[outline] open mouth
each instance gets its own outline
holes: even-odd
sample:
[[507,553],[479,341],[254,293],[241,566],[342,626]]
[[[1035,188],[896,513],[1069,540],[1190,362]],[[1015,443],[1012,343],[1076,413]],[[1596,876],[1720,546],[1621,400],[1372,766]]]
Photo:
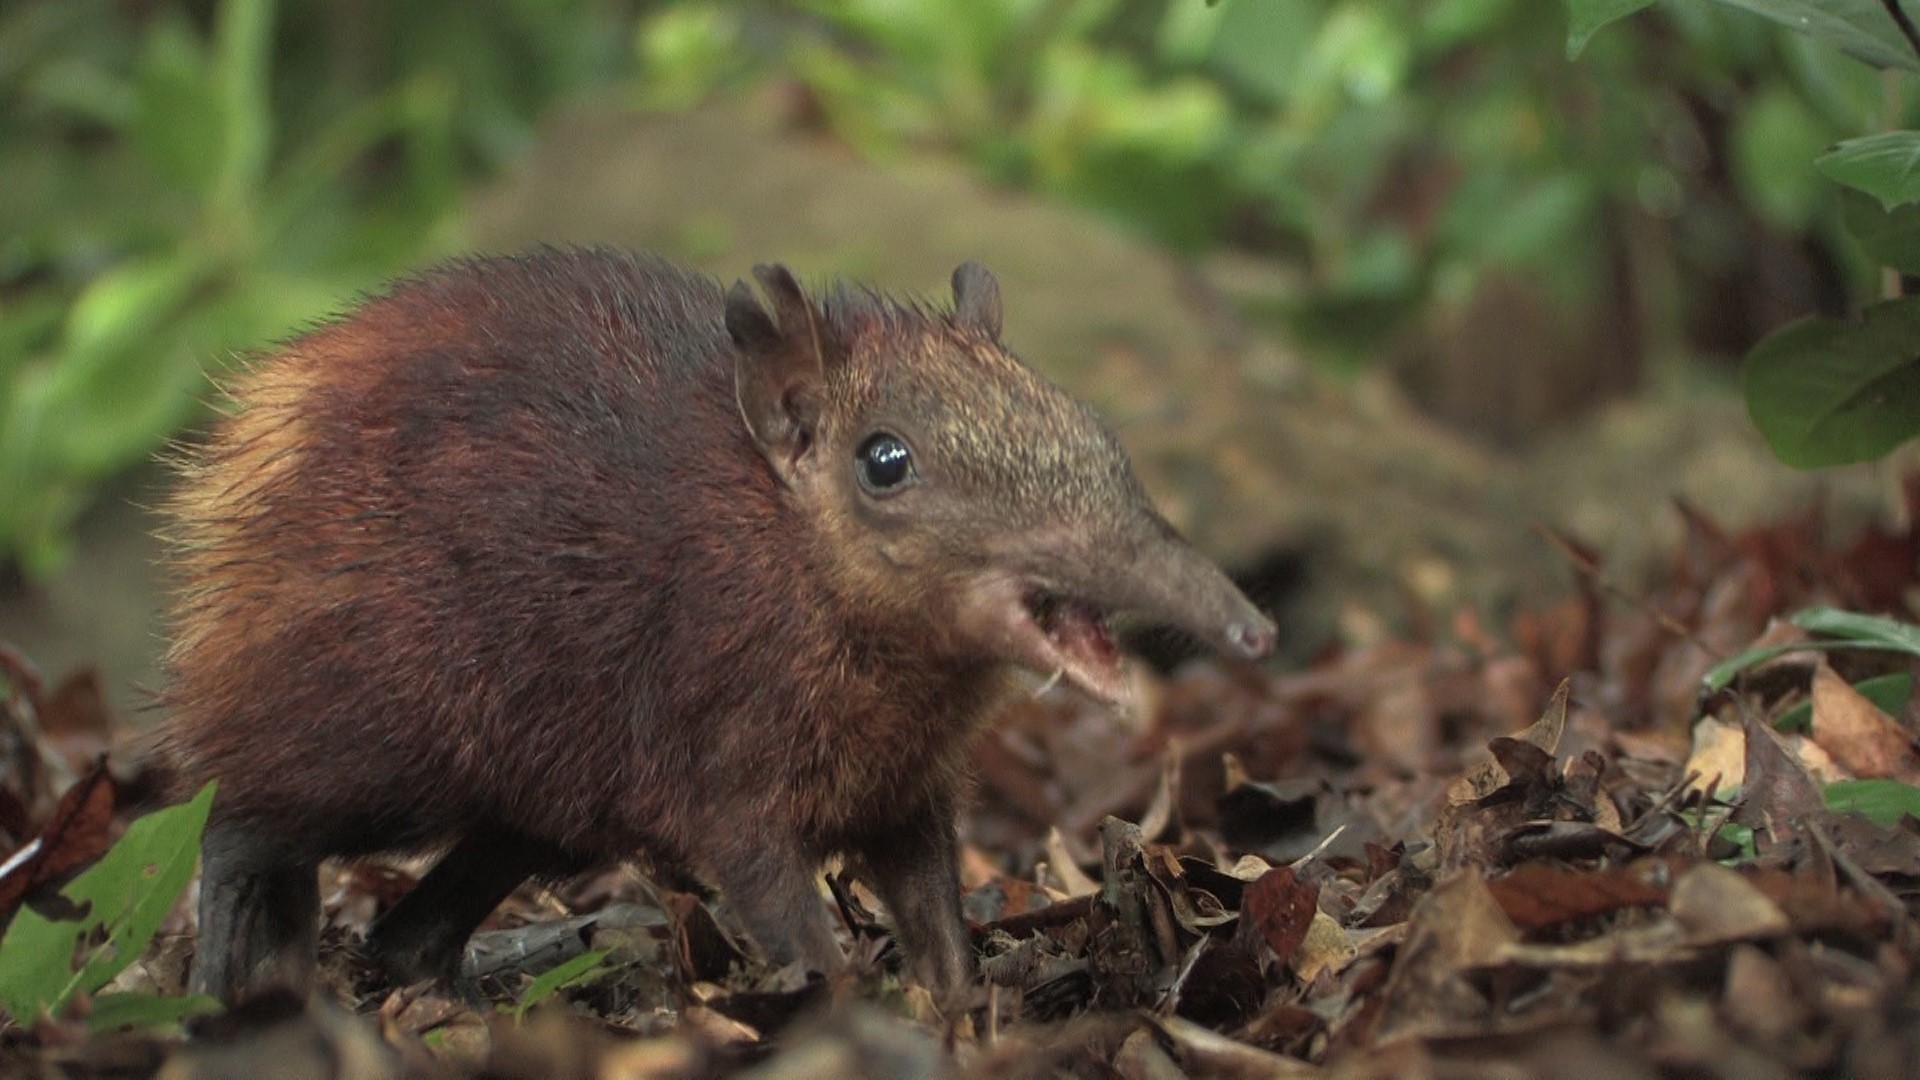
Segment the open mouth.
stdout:
[[1109,624],[1109,613],[1086,601],[1031,584],[1021,590],[1019,597],[1019,621],[1025,624],[1015,636],[1023,654],[1012,658],[1042,674],[1062,676],[1094,698],[1117,705],[1129,698],[1130,688],[1122,655]]
[[1105,614],[1090,603],[1052,593],[1036,587],[1025,591],[1021,599],[1031,619],[1052,642],[1064,652],[1082,656],[1091,661],[1110,665],[1118,662],[1119,652]]
[[997,574],[981,577],[959,607],[959,630],[963,638],[1000,661],[1017,665],[1046,678],[1061,678],[1096,700],[1112,705],[1131,706],[1133,687],[1122,652],[1108,622],[1112,611],[1041,580]]

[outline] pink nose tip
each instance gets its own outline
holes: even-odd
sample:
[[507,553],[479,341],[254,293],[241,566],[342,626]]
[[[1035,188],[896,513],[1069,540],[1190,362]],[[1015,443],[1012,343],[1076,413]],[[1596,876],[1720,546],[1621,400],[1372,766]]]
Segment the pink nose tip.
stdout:
[[1272,623],[1263,621],[1239,623],[1229,629],[1229,640],[1246,659],[1260,659],[1270,654],[1275,644],[1276,630]]

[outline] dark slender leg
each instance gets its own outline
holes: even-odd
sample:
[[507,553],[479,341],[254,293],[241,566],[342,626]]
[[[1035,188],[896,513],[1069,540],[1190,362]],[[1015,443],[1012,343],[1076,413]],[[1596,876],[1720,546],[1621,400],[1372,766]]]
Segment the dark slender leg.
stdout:
[[392,980],[404,984],[435,977],[450,982],[457,976],[464,945],[473,932],[519,884],[537,874],[558,874],[574,868],[571,862],[552,846],[508,830],[482,826],[462,839],[391,909],[371,926],[365,948]]
[[779,965],[801,959],[813,970],[832,975],[845,966],[846,958],[834,932],[831,916],[818,893],[819,862],[796,841],[746,857],[736,858],[712,871],[727,906],[739,916],[768,960]]
[[208,826],[203,841],[203,871],[199,907],[199,932],[190,984],[193,992],[210,994],[230,1004],[274,986],[304,992],[314,969],[319,907],[317,863],[295,859],[242,824],[217,820]]
[[899,829],[872,837],[860,853],[873,875],[877,889],[892,915],[896,934],[907,955],[910,975],[941,998],[953,997],[968,988],[975,969],[975,959],[961,910],[957,844],[952,807],[943,804],[901,824]]

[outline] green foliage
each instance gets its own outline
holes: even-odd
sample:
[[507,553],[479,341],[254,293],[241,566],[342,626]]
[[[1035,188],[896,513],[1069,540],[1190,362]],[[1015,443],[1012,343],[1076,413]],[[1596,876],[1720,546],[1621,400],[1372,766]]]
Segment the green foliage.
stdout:
[[612,950],[598,949],[580,954],[545,971],[531,982],[514,1005],[511,1011],[516,1020],[523,1019],[527,1012],[565,989],[590,983],[608,971],[603,962]]
[[1920,201],[1920,132],[1898,131],[1843,141],[1814,161],[1815,166],[1830,179],[1878,198],[1884,209],[1891,210],[1901,205]]
[[1793,624],[1811,632],[1853,643],[1862,647],[1901,652],[1920,657],[1920,627],[1885,617],[1861,614],[1828,607],[1811,607],[1798,612],[1792,619]]
[[1920,627],[1879,616],[1864,615],[1826,607],[1813,607],[1797,612],[1790,620],[1794,625],[1835,640],[1801,642],[1748,649],[1716,664],[1703,675],[1701,689],[1703,695],[1715,694],[1729,687],[1740,674],[1761,663],[1794,652],[1857,649],[1897,652],[1920,658]]
[[1920,274],[1920,204],[1905,204],[1888,211],[1876,199],[1858,190],[1848,189],[1839,193],[1843,219],[1846,228],[1867,255],[1875,261],[1903,274]]
[[1606,25],[1651,6],[1655,0],[1564,0],[1569,14],[1569,28],[1567,38],[1567,55],[1569,59],[1577,59],[1595,33]]
[[[1711,281],[1746,271],[1741,216],[1723,204],[1724,178],[1707,175],[1699,156],[1736,144],[1736,193],[1780,226],[1839,236],[1840,214],[1804,162],[1881,107],[1873,75],[1831,50],[1800,50],[1796,38],[1741,15],[1673,14],[1678,34],[1603,35],[1572,65],[1561,54],[1648,0],[1288,0],[922,0],[814,0],[793,6],[694,0],[658,11],[639,30],[640,100],[676,107],[755,78],[783,77],[805,88],[803,99],[839,135],[879,160],[933,147],[961,155],[994,179],[1086,206],[1183,252],[1240,244],[1289,257],[1305,269],[1299,290],[1272,297],[1264,312],[1288,318],[1318,354],[1374,355],[1427,307],[1465,302],[1490,273],[1522,278],[1545,291],[1567,318],[1603,309],[1632,279],[1675,283],[1675,309],[1716,296]],[[1731,139],[1698,110],[1750,97],[1761,107],[1738,111]],[[1655,351],[1683,330],[1671,313],[1636,327]]]
[[1920,432],[1920,308],[1920,296],[1882,302],[1866,309],[1861,323],[1845,323],[1816,318],[1801,321],[1767,338],[1747,356],[1742,379],[1751,412],[1774,452],[1785,463],[1803,469],[1879,458]]
[[1882,825],[1895,825],[1905,816],[1920,818],[1920,789],[1895,780],[1878,779],[1873,780],[1839,781],[1828,785],[1823,793],[1827,806],[1834,811],[1859,813]]
[[[135,821],[109,852],[60,891],[80,913],[77,918],[49,918],[30,908],[19,910],[0,942],[0,1006],[18,1022],[29,1022],[43,1011],[58,1013],[79,994],[94,995],[141,954],[193,874],[215,788],[210,783],[189,802],[152,813]],[[142,996],[101,995],[94,1004],[106,1012],[96,1025],[103,1028],[124,1023],[170,1022],[206,1006],[193,999],[164,1004]]]
[[0,254],[0,559],[45,574],[65,558],[71,524],[101,482],[149,456],[161,440],[194,416],[208,387],[200,372],[307,325],[394,271],[459,247],[458,198],[464,182],[524,146],[533,113],[558,94],[622,74],[631,62],[614,27],[624,6],[607,0],[517,0],[488,6],[484,19],[456,0],[372,6],[349,18],[324,0],[228,0],[127,5],[102,0],[0,6]]
[[1920,57],[1904,41],[1886,10],[1885,0],[1718,0],[1726,5],[1755,13],[1791,29],[1834,44],[1864,62],[1880,68],[1899,67],[1920,72]]
[[[1810,319],[1781,330],[1754,348],[1746,359],[1743,382],[1750,412],[1778,458],[1791,466],[1811,468],[1877,459],[1920,433],[1920,300],[1900,298],[1869,306],[1857,322]],[[1813,194],[1804,184],[1814,174],[1799,165],[1810,157],[1818,173],[1846,188],[1839,199],[1844,225],[1868,256],[1906,275],[1920,268],[1920,131],[1896,130],[1841,141],[1816,156],[1806,145],[1807,122],[1781,111],[1792,104],[1765,97],[1753,108],[1747,170],[1773,219],[1791,226],[1804,225]],[[1830,45],[1875,68],[1920,72],[1920,42],[1890,14],[1885,0],[1718,0],[1724,5],[1749,11]],[[1615,0],[1566,0],[1575,35],[1586,34],[1634,9]]]

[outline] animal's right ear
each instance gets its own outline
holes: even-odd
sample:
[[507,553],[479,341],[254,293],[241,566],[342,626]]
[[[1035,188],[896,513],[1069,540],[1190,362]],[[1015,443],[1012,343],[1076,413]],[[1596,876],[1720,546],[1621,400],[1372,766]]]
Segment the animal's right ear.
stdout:
[[788,486],[814,443],[820,415],[820,397],[827,364],[827,344],[820,315],[785,266],[756,266],[753,272],[772,301],[775,315],[770,317],[745,281],[736,281],[725,300],[725,324],[737,350],[735,370],[736,399],[746,425],[776,473]]

